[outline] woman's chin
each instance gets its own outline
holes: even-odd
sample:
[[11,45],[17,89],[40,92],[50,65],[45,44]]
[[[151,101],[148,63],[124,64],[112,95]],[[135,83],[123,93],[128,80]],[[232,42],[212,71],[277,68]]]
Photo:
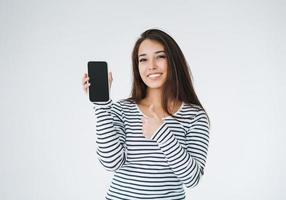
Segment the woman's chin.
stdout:
[[148,84],[147,87],[151,89],[161,89],[163,85],[164,84],[156,84],[152,83],[154,84]]

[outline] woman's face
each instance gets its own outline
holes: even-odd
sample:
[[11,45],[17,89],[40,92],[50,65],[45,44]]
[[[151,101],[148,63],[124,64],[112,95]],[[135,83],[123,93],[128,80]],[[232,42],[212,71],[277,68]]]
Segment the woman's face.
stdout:
[[139,73],[143,81],[147,86],[148,87],[154,89],[159,89],[162,87],[166,80],[167,76],[167,68],[168,66],[166,53],[162,44],[154,40],[146,39],[140,44],[138,52]]

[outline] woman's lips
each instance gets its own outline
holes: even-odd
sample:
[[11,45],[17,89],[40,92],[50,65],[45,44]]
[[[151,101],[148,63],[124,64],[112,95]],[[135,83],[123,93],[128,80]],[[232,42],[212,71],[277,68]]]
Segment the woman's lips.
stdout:
[[163,74],[161,73],[156,73],[148,75],[148,78],[152,80],[157,80],[155,79],[161,78],[159,77]]

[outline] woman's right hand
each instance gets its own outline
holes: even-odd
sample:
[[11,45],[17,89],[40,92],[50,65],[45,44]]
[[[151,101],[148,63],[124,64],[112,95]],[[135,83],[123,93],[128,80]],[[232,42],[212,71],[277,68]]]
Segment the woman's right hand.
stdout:
[[[88,94],[88,90],[90,85],[89,81],[89,77],[87,73],[84,73],[82,80],[82,86],[85,94]],[[110,92],[111,85],[113,80],[112,73],[113,72],[109,72],[108,74],[108,78],[109,90]]]

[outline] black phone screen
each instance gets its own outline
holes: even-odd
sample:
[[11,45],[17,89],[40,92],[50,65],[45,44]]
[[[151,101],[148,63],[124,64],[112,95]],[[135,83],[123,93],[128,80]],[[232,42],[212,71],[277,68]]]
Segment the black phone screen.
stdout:
[[89,98],[91,102],[104,102],[109,100],[109,92],[108,79],[108,75],[107,62],[103,61],[92,61],[88,62],[88,73],[90,85],[89,88]]

